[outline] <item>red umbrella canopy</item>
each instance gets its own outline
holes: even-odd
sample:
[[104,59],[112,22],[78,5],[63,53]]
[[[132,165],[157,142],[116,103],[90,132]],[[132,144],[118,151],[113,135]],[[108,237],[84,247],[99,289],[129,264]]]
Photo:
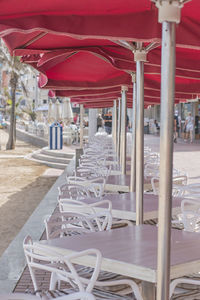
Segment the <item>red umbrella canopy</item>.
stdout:
[[88,88],[96,88],[120,86],[126,84],[130,84],[131,80],[130,75],[124,72],[119,70],[106,61],[102,59],[90,52],[78,51],[80,52],[74,52],[67,56],[65,55],[64,61],[59,61],[64,59],[59,56],[55,58],[45,61],[41,64],[33,63],[30,64],[36,68],[43,73],[40,77],[39,84],[40,87],[50,88],[65,89],[70,89],[75,87],[79,89]]
[[[93,39],[76,39],[66,36],[56,34],[46,33],[39,31],[28,33],[13,33],[5,36],[4,40],[9,49],[12,54],[20,56],[23,55],[26,62],[31,60],[38,61],[40,65],[47,61],[51,60],[53,58],[63,60],[71,53],[82,51],[93,53],[104,59],[120,70],[131,71],[135,70],[134,55],[130,49],[123,48],[127,45],[118,45],[117,42],[107,40]],[[181,47],[176,47],[176,76],[195,78],[200,78],[200,50],[194,49],[189,49]],[[160,73],[161,52],[161,48],[157,42],[152,50],[148,51],[147,60],[145,64],[145,73]],[[131,43],[130,47],[134,48],[135,43]],[[148,46],[148,43],[143,43],[144,47]],[[41,59],[40,54],[44,54]]]
[[[54,88],[58,90],[66,90],[62,94],[56,93],[60,96],[83,96],[94,95],[106,98],[111,96],[113,100],[121,96],[121,85],[127,85],[130,89],[132,86],[131,77],[129,74],[119,70],[106,60],[102,59],[102,57],[97,56],[91,51],[81,51],[75,52],[69,52],[67,56],[61,52],[58,51],[56,55],[51,52],[45,54],[41,57],[34,56],[34,55],[23,58],[24,60],[29,62],[43,72],[40,77],[40,87],[50,88]],[[176,86],[175,101],[192,98],[193,94],[200,94],[200,89],[199,80],[195,79],[190,79],[182,77],[176,77]],[[149,74],[145,72],[145,79],[144,83],[145,91],[145,101],[153,103],[160,103],[160,74]],[[36,63],[32,63],[35,59]]]
[[[72,102],[80,104],[84,104],[85,107],[85,105],[88,107],[109,107],[113,106],[114,102],[116,99],[115,97],[95,97],[95,96],[91,98],[83,97],[85,98],[72,98],[71,101]],[[160,102],[160,98],[150,97],[145,96],[144,99],[144,104],[147,105],[159,104]],[[128,95],[127,96],[127,106],[131,108],[133,103],[132,99],[133,98]],[[179,103],[179,100],[181,99],[175,99],[175,103]]]
[[[50,32],[57,32],[70,34],[72,36],[102,37],[119,38],[123,37],[138,38],[153,39],[160,35],[160,26],[155,22],[151,21],[155,19],[157,22],[157,10],[150,0],[118,0],[112,1],[102,0],[100,3],[99,0],[76,0],[72,2],[71,0],[60,0],[56,1],[50,0],[36,2],[29,0],[22,0],[20,2],[16,0],[7,1],[1,1],[0,26],[0,32],[4,35],[14,30],[21,31],[30,31],[34,29],[39,29]],[[149,24],[144,32],[141,26],[144,20]]]
[[[23,61],[30,63],[44,74],[40,76],[40,87],[61,89],[82,88],[98,88],[102,87],[106,88],[122,85],[127,85],[131,86],[131,76],[127,74],[135,71],[135,65],[130,63],[129,70],[123,73],[116,60],[109,56],[108,60],[104,54],[98,54],[95,51],[85,50],[74,51],[70,49],[69,51],[63,50],[49,52],[42,55],[31,55],[23,57]],[[198,68],[195,71],[195,67],[199,65],[200,51],[192,50],[193,55],[194,59],[190,61],[193,66],[194,70],[189,69],[189,59],[185,62],[183,53],[187,53],[186,57],[189,56],[189,50],[185,51],[185,52],[179,49],[180,57],[177,72],[179,75],[176,79],[176,92],[200,93],[198,88],[200,76]],[[148,63],[150,64],[145,66],[145,77],[148,79],[149,87],[160,89],[160,66]],[[155,63],[160,52],[159,48],[149,53],[150,59],[152,56],[156,57]],[[120,57],[119,61],[124,62]],[[183,66],[181,69],[181,63]]]
[[[23,0],[19,1],[15,0],[1,0],[0,25],[0,32],[2,36],[15,31],[26,31],[41,30],[47,32],[68,34],[69,35],[79,37],[81,36],[93,38],[99,38],[119,39],[141,41],[154,41],[161,38],[161,26],[158,22],[158,11],[154,4],[149,0],[110,0],[112,1],[103,0],[99,2],[99,0],[56,0],[45,0],[41,1]],[[186,3],[182,9],[181,16],[181,22],[177,29],[177,43],[192,47],[200,47],[199,30],[200,21],[199,17],[200,5],[200,0],[193,0]]]
[[[56,96],[61,97],[71,97],[72,102],[74,98],[79,98],[79,99],[83,97],[91,98],[104,97],[108,97],[112,96],[115,100],[121,97],[121,87],[113,87],[115,88],[100,89],[96,89],[90,90],[92,89],[86,90],[88,89],[76,90],[56,90],[55,92]],[[145,86],[144,91],[145,97],[152,98],[150,99],[156,98],[160,99],[160,90],[158,89],[149,88]],[[175,97],[175,98],[181,100],[179,101],[183,101],[180,99],[189,99],[196,98],[196,94],[176,92]],[[130,95],[130,97],[133,97],[133,91],[132,87],[129,87],[127,94],[128,95]]]

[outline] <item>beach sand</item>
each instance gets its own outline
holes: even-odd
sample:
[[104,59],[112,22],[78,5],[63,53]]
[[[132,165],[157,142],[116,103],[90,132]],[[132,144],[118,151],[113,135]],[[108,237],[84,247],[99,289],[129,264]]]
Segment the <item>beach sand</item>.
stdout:
[[0,156],[0,234],[1,238],[0,249],[0,256],[20,230],[34,210],[54,183],[61,172],[58,170],[50,169],[45,166],[23,158],[23,156],[37,149],[37,148],[27,143],[17,140],[16,145],[16,149],[7,151],[4,149],[8,138],[8,134],[4,130],[0,129],[0,141],[1,145]]

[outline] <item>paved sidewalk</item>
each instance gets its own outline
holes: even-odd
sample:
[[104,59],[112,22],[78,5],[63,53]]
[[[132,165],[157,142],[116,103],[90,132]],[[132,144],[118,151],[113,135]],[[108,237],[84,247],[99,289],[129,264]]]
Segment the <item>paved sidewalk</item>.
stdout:
[[[180,171],[188,173],[190,183],[199,182],[200,176],[200,143],[188,144],[178,140],[178,144],[174,144],[174,167],[180,170]],[[29,273],[27,267],[26,267],[21,278],[15,288],[15,292],[23,292],[27,290],[33,290],[33,288]],[[151,151],[159,152],[159,148],[160,138],[157,136],[149,135],[145,135],[145,145],[147,145],[153,150]],[[43,284],[41,284],[40,288],[47,288],[49,281],[49,275],[39,272],[38,275],[39,278],[43,279]],[[51,196],[49,193],[49,198],[56,198],[56,193],[57,191],[54,186],[54,192]],[[60,183],[61,177],[58,184],[57,182],[57,187]],[[56,205],[56,201],[54,201],[54,205]],[[64,174],[61,176],[63,177],[66,175]],[[53,205],[51,209],[53,210]],[[39,232],[42,233],[42,230]]]
[[[176,144],[174,144],[174,168],[175,168],[183,172],[183,173],[187,173],[189,178],[189,182],[187,183],[200,183],[200,141],[196,141],[192,144],[184,142],[181,138],[180,138]],[[153,150],[151,151],[159,152],[160,143],[160,139],[159,136],[149,135],[145,135],[145,145],[147,145]]]

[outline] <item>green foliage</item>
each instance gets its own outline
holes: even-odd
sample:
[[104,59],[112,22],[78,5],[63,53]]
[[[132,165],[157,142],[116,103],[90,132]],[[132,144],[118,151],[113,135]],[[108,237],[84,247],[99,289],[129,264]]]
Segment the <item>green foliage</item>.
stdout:
[[33,105],[30,104],[22,110],[23,112],[24,113],[28,115],[29,115],[29,116],[33,122],[34,121],[35,121],[37,116],[35,110],[34,112],[34,108]]
[[7,150],[13,149],[15,148],[16,126],[16,114],[20,114],[21,113],[18,108],[19,106],[19,102],[16,103],[16,91],[20,86],[24,92],[25,95],[27,96],[26,90],[23,81],[21,80],[23,75],[30,71],[31,68],[25,64],[20,63],[20,57],[12,56],[10,54],[4,43],[0,39],[0,62],[3,66],[3,70],[7,71],[8,74],[10,79],[9,82],[9,88],[5,89],[4,92],[4,96],[6,99],[10,112],[10,119],[9,138],[6,147]]

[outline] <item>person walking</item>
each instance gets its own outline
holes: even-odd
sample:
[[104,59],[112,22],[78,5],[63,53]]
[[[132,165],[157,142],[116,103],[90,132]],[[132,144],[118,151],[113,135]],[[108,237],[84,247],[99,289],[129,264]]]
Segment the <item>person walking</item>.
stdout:
[[193,141],[193,137],[194,125],[194,118],[192,116],[191,111],[188,115],[188,117],[187,117],[185,122],[186,134],[187,134],[186,138],[189,139],[190,137],[190,143],[194,142]]
[[101,126],[102,128],[103,122],[103,120],[100,113],[97,118],[97,133],[98,131],[98,130]]
[[174,143],[177,143],[178,134],[179,130],[179,123],[178,116],[176,113],[174,116]]
[[107,133],[107,134],[111,134],[112,130],[112,115],[111,111],[107,111],[109,112],[106,114],[105,113],[103,117],[105,130]]

